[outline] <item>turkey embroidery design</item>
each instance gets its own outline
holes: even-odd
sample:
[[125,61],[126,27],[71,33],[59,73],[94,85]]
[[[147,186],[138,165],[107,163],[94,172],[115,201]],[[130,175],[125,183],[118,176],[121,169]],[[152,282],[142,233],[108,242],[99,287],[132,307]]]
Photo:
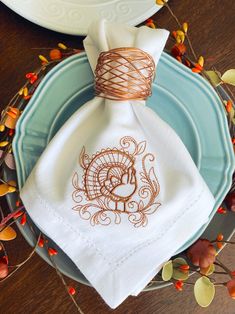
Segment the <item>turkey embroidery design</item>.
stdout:
[[99,225],[120,224],[124,214],[130,223],[137,227],[146,226],[148,222],[148,216],[156,212],[161,203],[155,201],[160,191],[160,187],[153,167],[155,159],[152,153],[146,153],[146,140],[138,143],[134,138],[128,136],[121,138],[119,148],[112,148],[103,149],[90,157],[86,152],[84,146],[80,154],[79,163],[84,172],[81,183],[77,172],[73,175],[72,182],[74,190],[72,194],[72,198],[75,203],[73,210],[77,211],[82,219],[89,220],[92,226]]

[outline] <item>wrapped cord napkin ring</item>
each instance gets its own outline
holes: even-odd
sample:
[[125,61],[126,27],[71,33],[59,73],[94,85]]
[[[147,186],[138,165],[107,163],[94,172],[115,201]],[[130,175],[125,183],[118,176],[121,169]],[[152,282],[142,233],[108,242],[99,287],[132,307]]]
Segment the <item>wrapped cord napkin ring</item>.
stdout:
[[96,95],[105,98],[118,101],[129,100],[144,100],[150,96],[151,96],[151,87],[155,74],[155,63],[152,57],[141,49],[129,47],[123,47],[121,48],[112,49],[108,51],[100,53],[95,71],[95,87]]

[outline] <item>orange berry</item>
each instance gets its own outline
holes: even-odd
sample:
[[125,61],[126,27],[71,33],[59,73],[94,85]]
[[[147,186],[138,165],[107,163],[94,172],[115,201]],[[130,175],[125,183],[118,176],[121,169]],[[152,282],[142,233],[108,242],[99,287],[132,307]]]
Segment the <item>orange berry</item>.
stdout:
[[25,100],[29,100],[32,96],[33,95],[28,95],[23,97]]
[[180,56],[184,55],[186,51],[186,46],[182,43],[178,43],[180,44],[175,44],[172,48],[171,52],[174,57]]
[[177,32],[176,31],[172,31],[172,34],[175,39],[176,39],[177,35]]
[[26,224],[27,218],[26,214],[25,212],[22,216],[21,221],[20,219],[20,224],[23,226]]
[[186,59],[185,58],[184,62],[187,67],[190,67],[191,65],[190,61]]
[[43,237],[40,237],[38,244],[39,247],[43,248],[44,246],[44,241]]
[[13,217],[16,219],[23,215],[24,213],[24,212],[20,210],[21,211],[17,211],[14,215]]
[[235,279],[231,279],[233,280],[228,281],[226,285],[228,290],[228,292],[231,298],[235,299]]
[[8,134],[10,135],[8,136],[13,136],[14,134],[14,130],[12,129],[10,129]]
[[58,254],[57,250],[53,249],[54,248],[49,248],[48,251],[49,255],[52,256],[57,255]]
[[38,77],[36,73],[35,75],[33,75],[30,79],[30,83],[32,84],[36,83],[34,82],[37,81]]
[[196,62],[195,67],[201,71],[202,69],[203,71],[203,67],[198,63],[197,64]]
[[231,112],[231,111],[233,107],[232,101],[230,100],[228,100],[226,104],[226,110],[228,113]]
[[233,271],[229,274],[231,274],[231,276],[235,277],[235,271]]
[[69,294],[71,295],[75,295],[76,291],[75,288],[74,288],[70,286],[69,285],[68,290]]
[[196,67],[194,67],[193,69],[192,67],[192,72],[196,73],[200,73],[202,71]]
[[183,286],[184,284],[182,280],[179,280],[174,283],[175,288],[179,291],[182,291],[183,290]]
[[226,208],[225,210],[222,206],[218,208],[217,213],[221,214],[225,214],[226,212]]
[[62,58],[62,54],[60,50],[58,49],[54,49],[50,50],[50,54],[49,52],[50,58],[52,60],[58,60]]
[[221,242],[216,242],[217,248],[220,249],[223,247],[223,243]]
[[182,63],[182,58],[180,56],[176,56],[176,59],[180,62]]
[[220,233],[218,234],[216,239],[218,240],[216,241],[222,241],[224,237],[222,233]]
[[184,265],[180,265],[179,268],[182,270],[189,270],[190,269],[189,265],[185,264]]

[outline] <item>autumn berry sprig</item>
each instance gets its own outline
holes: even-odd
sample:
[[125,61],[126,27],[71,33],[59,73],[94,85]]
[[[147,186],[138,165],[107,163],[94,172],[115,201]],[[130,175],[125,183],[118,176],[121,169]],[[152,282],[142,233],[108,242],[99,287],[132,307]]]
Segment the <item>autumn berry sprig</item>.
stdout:
[[[48,246],[48,241],[43,234],[36,235],[33,227],[27,218],[27,214],[19,198],[18,199],[15,205],[15,209],[12,213],[8,209],[8,213],[5,217],[3,211],[0,206],[0,282],[3,282],[13,275],[31,259],[37,249],[46,249],[49,258],[63,284],[67,293],[72,300],[78,312],[82,314],[83,313],[76,301],[75,298],[76,291],[74,287],[66,284],[63,276],[57,266],[54,258],[57,256],[58,252],[55,248]],[[0,167],[7,166],[10,170],[15,171],[14,157],[13,159],[11,144],[14,136],[14,131],[18,120],[22,112],[28,103],[46,73],[59,62],[72,55],[80,52],[82,50],[68,48],[65,44],[59,43],[58,48],[48,49],[49,54],[48,57],[40,54],[38,57],[41,63],[40,67],[36,70],[25,74],[26,82],[13,97],[5,108],[1,113],[0,128]],[[35,238],[35,245],[32,250],[23,261],[15,265],[10,264],[5,244],[6,243],[15,239],[17,235],[16,231],[11,226],[17,222],[24,228],[27,225],[31,230]],[[0,176],[0,197],[3,197],[10,193],[19,193],[16,182],[11,180],[7,182]]]
[[[173,37],[175,37],[176,42],[175,46],[173,50],[173,54],[178,60],[178,61],[182,62],[182,56],[184,56],[185,64],[193,69],[191,70],[195,73],[201,73],[204,77],[208,79],[211,84],[216,87],[222,84],[230,95],[234,100],[234,96],[229,86],[230,85],[235,86],[235,69],[230,69],[226,71],[222,74],[214,67],[209,70],[204,70],[204,57],[198,57],[193,47],[193,45],[188,33],[188,22],[181,23],[178,18],[174,13],[166,0],[156,0],[157,5],[165,6],[168,10],[171,15],[174,19],[176,23],[179,28],[178,30],[172,32]],[[186,46],[183,44],[185,39],[186,39],[193,58],[195,60],[191,60],[188,56],[185,55],[186,50]],[[154,24],[156,25],[156,21]]]
[[[206,239],[198,239],[186,252],[187,261],[184,257],[178,257],[165,263],[162,269],[161,276],[163,281],[168,281],[172,282],[176,290],[181,291],[185,285],[194,285],[194,295],[197,302],[200,306],[205,307],[209,306],[213,299],[214,299],[216,287],[224,287],[227,289],[229,296],[235,299],[235,272],[227,268],[218,258],[218,254],[217,249],[221,249],[224,243],[235,244],[235,242],[227,241],[223,241],[223,236],[220,232],[214,241],[210,241]],[[219,274],[226,277],[225,282],[217,282],[215,278],[210,276]],[[200,277],[194,282],[188,281],[190,275],[196,272]]]
[[[210,69],[205,69],[205,61],[203,56],[198,57],[195,51],[191,40],[189,36],[189,24],[186,22],[181,22],[178,18],[174,13],[169,4],[167,0],[156,0],[156,4],[161,6],[165,6],[175,21],[177,25],[178,29],[171,32],[171,37],[174,41],[174,44],[171,50],[171,54],[180,62],[192,70],[193,73],[202,75],[212,86],[220,99],[224,107],[227,116],[230,132],[232,144],[235,152],[235,117],[234,100],[235,98],[230,86],[235,86],[235,69],[230,69],[221,74],[214,66]],[[225,200],[225,204],[230,208],[235,208],[235,177],[234,175],[232,187],[227,196]],[[231,99],[224,99],[220,92],[218,90],[219,86],[223,86]],[[157,22],[150,19],[148,19],[146,25],[150,27],[156,28]],[[187,52],[186,40],[192,56],[190,57]]]

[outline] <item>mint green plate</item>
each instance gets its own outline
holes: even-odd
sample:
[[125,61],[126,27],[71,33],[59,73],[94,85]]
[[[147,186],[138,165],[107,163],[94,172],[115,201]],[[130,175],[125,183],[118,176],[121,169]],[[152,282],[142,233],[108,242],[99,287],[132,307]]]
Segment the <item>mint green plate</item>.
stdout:
[[[219,98],[209,84],[202,78],[178,62],[167,54],[163,53],[158,66],[156,79],[153,85],[153,95],[148,99],[147,104],[178,133],[191,155],[200,172],[216,199],[216,205],[210,216],[211,220],[216,210],[223,200],[229,189],[234,168],[234,155],[224,110]],[[22,115],[17,125],[13,148],[17,170],[18,184],[21,189],[36,162],[51,139],[69,117],[86,102],[94,97],[93,86],[93,76],[85,53],[68,58],[59,64],[48,73],[39,86]],[[57,257],[60,268],[64,273],[78,281],[88,284],[85,278],[62,251]],[[184,250],[196,240],[208,226],[204,225],[190,240],[186,242],[176,254]],[[31,244],[33,236],[29,228],[21,228],[22,233]],[[39,254],[48,262],[47,253],[38,248]],[[211,226],[205,232],[209,236],[215,232]],[[227,236],[231,235],[235,225],[230,225],[230,232]],[[227,223],[222,220],[215,225]]]

